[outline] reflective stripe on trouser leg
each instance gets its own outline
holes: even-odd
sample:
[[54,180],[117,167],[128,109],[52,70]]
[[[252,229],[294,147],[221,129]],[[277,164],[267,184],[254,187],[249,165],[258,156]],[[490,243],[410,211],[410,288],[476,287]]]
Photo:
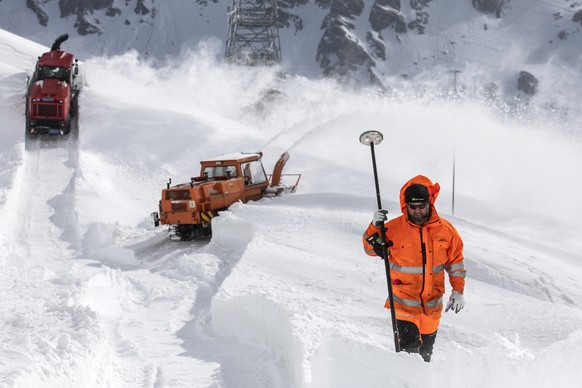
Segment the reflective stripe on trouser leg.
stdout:
[[[442,304],[438,308],[429,309],[427,314],[424,313],[422,307],[414,307],[403,305],[395,301],[395,305],[396,319],[401,320],[408,321],[416,324],[419,329],[421,334],[430,334],[435,332],[439,326],[442,313]],[[386,307],[389,308],[388,303],[386,303]]]

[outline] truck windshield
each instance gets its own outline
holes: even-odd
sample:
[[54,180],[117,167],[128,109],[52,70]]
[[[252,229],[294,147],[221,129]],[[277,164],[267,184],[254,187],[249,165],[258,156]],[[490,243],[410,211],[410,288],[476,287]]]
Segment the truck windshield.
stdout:
[[216,166],[206,167],[203,172],[203,175],[208,178],[225,177],[237,177],[237,173],[236,166],[230,165],[222,165],[220,166]]
[[190,192],[188,189],[182,189],[180,190],[167,190],[165,195],[165,199],[168,200],[189,200],[191,199]]
[[257,160],[257,161],[250,162],[242,164],[241,167],[244,177],[245,185],[252,185],[266,182],[267,178],[265,173],[261,162]]
[[67,68],[61,67],[46,66],[42,66],[39,70],[38,74],[40,79],[51,79],[67,80]]

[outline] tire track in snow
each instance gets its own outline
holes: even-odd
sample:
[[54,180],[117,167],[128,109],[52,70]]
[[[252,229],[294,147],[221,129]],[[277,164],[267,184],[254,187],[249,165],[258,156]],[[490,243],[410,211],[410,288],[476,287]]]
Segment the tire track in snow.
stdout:
[[[22,171],[19,175],[12,191],[10,203],[5,204],[10,217],[13,249],[18,256],[42,265],[45,257],[39,257],[47,251],[51,252],[51,258],[69,258],[74,254],[69,248],[70,241],[63,240],[63,230],[59,227],[74,221],[74,183],[78,167],[78,153],[75,142],[70,139],[67,138],[44,142],[40,141],[32,146],[30,152],[26,152],[23,159]],[[62,212],[70,214],[67,220],[63,219]],[[59,225],[55,224],[56,219]]]
[[[76,386],[91,384],[91,376],[85,369],[91,362],[98,345],[99,325],[93,313],[74,302],[75,287],[71,286],[75,280],[71,275],[74,265],[75,251],[72,246],[75,242],[75,235],[65,233],[61,226],[66,224],[74,226],[74,189],[78,166],[78,153],[74,139],[67,137],[46,141],[39,139],[29,144],[29,151],[22,154],[22,163],[16,170],[2,210],[4,223],[3,244],[6,257],[1,277],[3,306],[0,319],[3,324],[0,336],[4,347],[0,351],[0,358],[19,359],[20,363],[10,364],[11,370],[0,367],[0,374],[9,385],[37,386]],[[46,371],[58,371],[63,373],[51,374]]]
[[[162,260],[156,266],[142,269],[120,270],[104,266],[100,272],[88,279],[83,290],[83,303],[91,307],[101,318],[104,333],[103,337],[109,348],[109,368],[102,372],[110,376],[111,385],[122,387],[130,386],[161,387],[171,386],[182,387],[209,387],[214,381],[217,366],[212,362],[184,357],[180,339],[174,334],[189,317],[189,313],[197,287],[193,283],[189,288],[188,283],[168,276],[163,272],[169,266]],[[168,263],[177,258],[170,254],[167,258]]]
[[[274,356],[271,349],[266,349],[247,342],[243,342],[234,337],[225,337],[215,331],[216,324],[212,321],[217,318],[211,314],[212,304],[222,285],[243,256],[248,244],[253,240],[253,227],[245,221],[241,222],[232,218],[230,213],[223,213],[220,220],[213,224],[213,237],[211,243],[204,249],[209,253],[219,258],[218,267],[213,277],[207,281],[200,284],[192,310],[193,319],[186,324],[178,333],[179,337],[183,339],[186,355],[207,360],[215,360],[220,366],[220,377],[221,387],[228,388],[285,388],[293,386],[286,360]],[[259,331],[258,336],[265,335]]]
[[[141,264],[140,268],[126,269],[121,274],[113,275],[117,280],[103,286],[119,300],[126,299],[129,306],[123,307],[123,314],[105,320],[110,339],[118,343],[121,351],[129,344],[137,352],[133,361],[141,358],[142,379],[164,385],[171,379],[182,382],[183,386],[198,387],[219,386],[223,388],[270,388],[289,387],[289,377],[284,360],[274,360],[270,351],[217,334],[214,330],[210,310],[213,299],[242,256],[252,236],[247,224],[241,225],[235,221],[220,226],[211,242],[205,241],[183,242],[169,241],[165,231],[126,248],[132,250],[136,258]],[[166,360],[173,358],[182,366],[172,368]],[[128,291],[119,290],[120,282],[125,282]],[[224,240],[227,235],[237,236],[228,243]],[[92,301],[87,302],[92,308],[101,311]],[[178,359],[174,355],[178,346],[181,350]],[[192,371],[188,376],[182,374],[184,370]],[[131,363],[132,359],[127,357],[126,362]]]

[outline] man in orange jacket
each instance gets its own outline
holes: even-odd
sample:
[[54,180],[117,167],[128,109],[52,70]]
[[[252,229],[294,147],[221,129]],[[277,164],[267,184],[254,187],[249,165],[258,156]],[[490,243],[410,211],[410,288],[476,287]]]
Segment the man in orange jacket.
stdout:
[[[445,292],[445,280],[444,271],[448,273],[452,291],[445,311],[451,309],[457,313],[464,307],[464,289],[466,272],[463,261],[463,243],[460,236],[452,224],[439,216],[434,205],[440,190],[438,183],[433,184],[428,178],[419,175],[406,182],[400,192],[400,206],[403,214],[387,222],[386,211],[381,209],[376,211],[372,222],[364,233],[363,240],[365,252],[371,256],[382,256],[379,236],[381,224],[385,222],[387,244],[390,248],[389,263],[400,348],[410,353],[419,353],[427,363],[430,360],[443,308],[443,296]],[[388,300],[385,307],[390,308]]]

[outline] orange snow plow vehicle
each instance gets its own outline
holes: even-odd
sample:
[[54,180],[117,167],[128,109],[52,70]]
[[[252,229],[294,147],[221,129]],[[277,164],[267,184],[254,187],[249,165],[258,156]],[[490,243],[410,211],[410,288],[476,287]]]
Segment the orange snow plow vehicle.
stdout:
[[[273,197],[285,192],[295,192],[301,176],[300,174],[282,174],[283,169],[289,157],[287,152],[283,153],[275,165],[272,175],[266,174],[262,162],[262,152],[256,153],[239,153],[221,156],[201,162],[200,176],[191,178],[190,182],[171,186],[171,178],[163,190],[159,206],[159,212],[152,213],[152,218],[155,226],[164,225],[169,225],[173,237],[183,240],[189,240],[196,237],[211,235],[211,220],[221,211],[226,209],[235,202],[245,202],[258,200],[264,197]],[[292,181],[290,186],[283,183],[284,178]]]

